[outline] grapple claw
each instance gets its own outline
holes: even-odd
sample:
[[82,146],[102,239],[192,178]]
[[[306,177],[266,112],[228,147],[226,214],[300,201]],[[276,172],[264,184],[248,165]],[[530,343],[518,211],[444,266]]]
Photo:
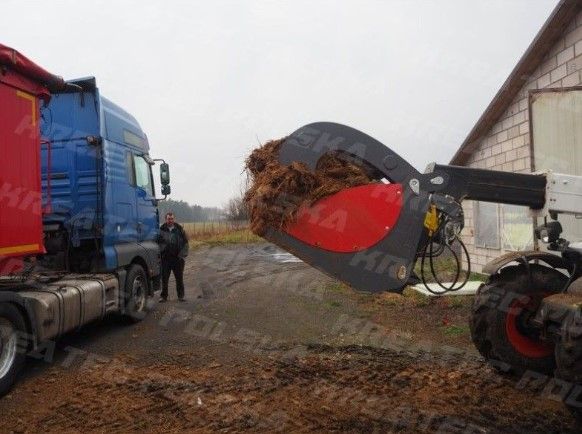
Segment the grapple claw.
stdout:
[[355,129],[335,123],[320,122],[307,125],[294,132],[283,142],[279,151],[279,162],[286,165],[295,162],[302,162],[314,171],[320,159],[328,152],[332,152],[370,169],[378,182],[367,185],[346,189],[320,200],[309,206],[301,207],[294,222],[281,230],[270,228],[265,235],[266,238],[318,269],[339,279],[359,290],[375,292],[388,290],[398,292],[402,290],[411,275],[429,203],[429,194],[420,187],[426,178],[401,157],[378,141]]

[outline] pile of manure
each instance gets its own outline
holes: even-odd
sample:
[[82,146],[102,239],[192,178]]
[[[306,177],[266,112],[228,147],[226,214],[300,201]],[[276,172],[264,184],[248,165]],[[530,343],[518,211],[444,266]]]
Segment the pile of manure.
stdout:
[[259,235],[263,235],[269,227],[284,230],[285,226],[293,221],[299,208],[303,205],[310,205],[322,198],[336,193],[347,188],[368,184],[374,181],[365,169],[332,153],[325,154],[320,160],[315,171],[311,171],[303,162],[293,162],[288,165],[281,165],[278,160],[279,148],[286,138],[270,141],[252,151],[245,161],[245,167],[249,180],[248,188],[244,196],[244,201],[249,213],[249,217],[252,231]]

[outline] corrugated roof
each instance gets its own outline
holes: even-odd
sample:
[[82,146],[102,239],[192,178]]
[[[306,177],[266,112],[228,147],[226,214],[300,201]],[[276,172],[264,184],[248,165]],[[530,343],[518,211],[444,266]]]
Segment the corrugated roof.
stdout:
[[498,120],[512,102],[521,89],[527,82],[532,74],[562,35],[566,27],[582,7],[582,0],[561,0],[555,8],[513,70],[466,138],[459,149],[451,160],[451,164],[460,165],[465,164],[471,154],[476,150],[480,139],[484,137]]

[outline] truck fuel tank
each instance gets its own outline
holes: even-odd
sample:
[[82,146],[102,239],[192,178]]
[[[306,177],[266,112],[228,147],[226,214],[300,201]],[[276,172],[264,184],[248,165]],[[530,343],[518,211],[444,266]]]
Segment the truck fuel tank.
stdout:
[[74,275],[47,283],[38,283],[18,292],[31,307],[35,317],[37,341],[41,341],[54,338],[79,328],[88,323],[102,318],[109,312],[117,310],[119,303],[119,286],[117,277],[111,273],[101,275]]

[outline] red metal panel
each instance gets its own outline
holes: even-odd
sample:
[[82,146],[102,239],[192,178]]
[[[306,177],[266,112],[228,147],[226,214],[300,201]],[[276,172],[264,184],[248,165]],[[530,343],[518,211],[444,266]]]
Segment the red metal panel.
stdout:
[[397,223],[402,207],[402,186],[398,184],[371,184],[343,190],[319,201],[309,207],[305,206],[299,209],[297,220],[286,228],[286,232],[296,238],[310,245],[323,249],[336,252],[351,252],[364,250],[374,245],[389,234]]
[[39,100],[37,96],[0,82],[0,162],[2,166],[0,170],[0,258],[16,257],[43,252],[43,242],[41,200],[40,157]]

